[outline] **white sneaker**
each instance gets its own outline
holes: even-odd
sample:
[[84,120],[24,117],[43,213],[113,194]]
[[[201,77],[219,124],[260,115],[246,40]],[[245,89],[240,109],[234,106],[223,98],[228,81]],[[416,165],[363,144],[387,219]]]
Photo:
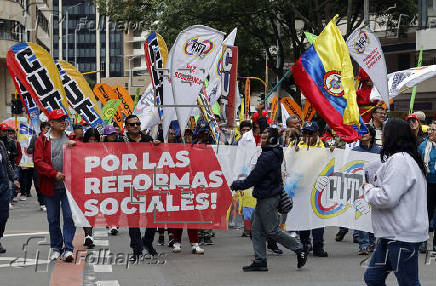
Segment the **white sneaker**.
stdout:
[[110,234],[115,235],[118,233],[118,227],[114,227],[114,226],[110,228]]
[[40,207],[41,211],[46,212],[47,210],[46,206],[45,205],[41,205]]
[[94,240],[92,236],[86,236],[84,239],[83,247],[84,246],[88,246],[86,247],[91,248],[95,247]]
[[174,243],[174,245],[172,251],[174,253],[180,253],[181,251],[181,244],[179,243]]
[[9,208],[10,210],[15,208],[14,207],[12,204],[13,203],[9,203]]
[[53,249],[51,250],[52,252],[50,256],[50,260],[53,261],[59,259],[59,258],[61,255],[59,251]]
[[64,254],[64,261],[67,262],[72,262],[74,259],[73,252],[69,251],[66,251]]
[[192,247],[192,254],[198,254],[203,255],[204,253],[204,249],[200,248],[199,244],[197,243],[195,244],[193,244]]
[[20,199],[18,200],[22,201],[26,201],[27,200],[26,196],[20,196]]

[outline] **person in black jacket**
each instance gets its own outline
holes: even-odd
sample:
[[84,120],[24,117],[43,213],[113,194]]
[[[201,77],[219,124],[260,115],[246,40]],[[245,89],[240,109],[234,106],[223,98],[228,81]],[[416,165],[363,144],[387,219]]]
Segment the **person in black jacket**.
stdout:
[[[11,163],[9,159],[8,151],[4,144],[2,140],[0,140],[0,239],[2,238],[9,215],[9,181],[13,181],[15,186],[18,188],[20,187],[18,180],[18,177],[14,171]],[[7,252],[5,250],[0,242],[0,254]]]
[[300,268],[305,265],[307,259],[307,255],[303,250],[303,245],[288,233],[284,231],[279,227],[278,212],[278,207],[280,200],[280,195],[283,190],[283,184],[281,172],[281,167],[283,160],[283,149],[278,145],[279,141],[279,134],[277,128],[266,128],[261,135],[261,142],[262,152],[254,168],[245,180],[237,180],[232,183],[231,190],[243,190],[254,186],[253,195],[257,200],[256,207],[252,219],[252,241],[255,254],[255,259],[251,265],[242,267],[244,272],[251,271],[268,271],[266,256],[266,241],[267,237],[273,239],[289,249],[293,250],[297,255],[297,267]]

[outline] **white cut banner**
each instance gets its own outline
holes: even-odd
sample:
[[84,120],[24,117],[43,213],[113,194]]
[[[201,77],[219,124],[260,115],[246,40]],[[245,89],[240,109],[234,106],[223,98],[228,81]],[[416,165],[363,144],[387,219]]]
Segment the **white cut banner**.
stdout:
[[[411,68],[406,70],[400,71],[395,72],[388,74],[389,99],[392,99],[406,90],[415,86],[428,79],[436,76],[436,65],[429,65],[431,66],[426,66]],[[381,100],[382,96],[377,88],[373,88],[371,91],[370,98],[372,100]]]
[[[164,81],[164,90],[163,103],[164,113],[163,128],[164,138],[167,138],[168,127],[175,114],[179,123],[181,129],[181,133],[183,134],[190,115],[193,108],[196,104],[198,95],[200,91],[217,54],[221,52],[221,47],[224,37],[224,33],[208,27],[199,25],[195,25],[188,28],[179,34],[170,52],[167,67],[170,71],[170,78]],[[165,105],[173,105],[166,108]]]
[[[222,78],[221,80],[221,75],[223,71],[222,69],[223,51],[221,50],[217,54],[213,64],[209,71],[209,84],[206,90],[208,96],[210,101],[211,107],[218,100],[221,95],[222,91],[221,84]],[[229,46],[233,46],[234,44],[237,32],[237,28],[234,28],[230,34],[225,38],[221,47],[225,45]]]
[[[312,148],[308,150],[303,148],[296,152],[292,149],[285,149],[284,187],[285,191],[293,198],[294,207],[288,215],[286,223],[286,230],[305,230],[328,226],[340,226],[363,231],[372,231],[370,206],[363,200],[363,193],[360,188],[364,178],[364,164],[369,162],[380,161],[379,155],[370,153],[353,151],[349,149],[335,149],[332,153],[327,149]],[[261,152],[260,147],[252,147],[245,145],[236,147],[232,146],[223,146],[215,147],[216,155],[225,176],[228,184],[237,179],[243,179],[249,174]]]
[[361,27],[354,30],[352,34],[348,37],[347,42],[348,49],[350,54],[359,65],[369,76],[373,82],[375,87],[380,91],[381,97],[389,107],[387,76],[387,70],[385,58],[381,46],[380,42],[374,32],[369,29],[369,27]]

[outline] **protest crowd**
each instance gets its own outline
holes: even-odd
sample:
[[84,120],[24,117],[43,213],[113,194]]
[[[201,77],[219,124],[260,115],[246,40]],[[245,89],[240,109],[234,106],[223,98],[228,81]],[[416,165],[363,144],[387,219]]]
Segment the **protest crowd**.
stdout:
[[[353,207],[362,214],[371,213],[371,232],[339,225],[336,236],[337,248],[349,231],[356,246],[356,255],[372,255],[364,280],[367,285],[383,285],[388,273],[394,269],[399,285],[418,285],[418,255],[430,249],[436,252],[436,237],[429,241],[429,232],[433,231],[433,219],[436,206],[436,122],[427,117],[424,112],[416,111],[403,118],[395,118],[390,114],[389,100],[369,100],[369,91],[376,85],[361,67],[355,80],[358,88],[353,97],[344,93],[345,87],[350,89],[350,83],[345,80],[345,72],[326,85],[319,86],[307,67],[316,63],[305,53],[302,57],[293,67],[291,77],[306,96],[306,103],[313,106],[312,114],[298,114],[277,99],[275,108],[281,108],[281,119],[273,108],[268,108],[266,101],[272,93],[264,94],[253,113],[243,109],[244,101],[238,107],[234,97],[221,111],[214,112],[210,106],[194,115],[169,107],[160,109],[153,104],[147,106],[159,120],[144,118],[145,111],[137,111],[147,93],[134,103],[132,98],[120,100],[108,118],[90,120],[99,111],[93,99],[87,99],[93,108],[84,113],[78,107],[76,119],[69,113],[67,106],[44,106],[31,82],[19,73],[17,63],[11,64],[11,75],[15,73],[20,95],[24,98],[25,90],[32,95],[25,100],[33,99],[41,112],[38,117],[29,118],[28,126],[37,126],[38,130],[28,138],[25,147],[20,146],[19,133],[12,119],[0,124],[0,239],[5,231],[9,215],[15,215],[14,207],[36,195],[39,209],[47,214],[50,238],[51,260],[62,259],[71,263],[75,257],[73,239],[77,233],[84,231],[83,245],[90,249],[94,248],[93,223],[76,223],[73,189],[69,189],[74,182],[83,182],[85,178],[71,178],[71,170],[64,169],[74,160],[83,159],[70,157],[79,147],[97,150],[104,156],[112,154],[110,148],[146,149],[142,163],[157,168],[162,164],[174,165],[182,168],[189,164],[185,151],[226,147],[235,149],[250,148],[258,150],[258,155],[245,175],[228,179],[225,190],[233,196],[227,207],[226,228],[241,228],[241,236],[251,240],[255,260],[242,271],[268,271],[267,249],[279,255],[283,255],[282,247],[295,251],[297,268],[301,268],[312,259],[328,259],[328,250],[324,245],[324,227],[293,229],[285,227],[287,221],[296,219],[292,214],[294,193],[285,191],[286,158],[291,152],[295,158],[311,161],[310,153],[335,154],[341,150],[363,157],[376,154],[378,168],[364,172],[359,196],[354,198]],[[108,233],[115,236],[121,231],[129,232],[132,263],[147,255],[156,256],[160,250],[156,246],[168,246],[175,255],[187,249],[194,255],[207,255],[207,247],[213,247],[217,227],[185,227],[191,248],[182,246],[183,228],[167,226],[164,222],[160,226],[141,224],[141,215],[154,211],[140,208],[136,216],[127,214],[131,209],[124,201],[119,204],[127,218],[118,222],[109,221],[105,226]],[[104,207],[91,201],[94,195],[112,192],[104,178],[98,182],[92,178],[85,185],[85,192],[91,199],[85,203],[84,217],[98,214]],[[163,79],[163,94],[151,93],[167,104],[181,104],[184,100],[181,94],[196,84],[173,86],[174,97],[169,103],[166,92],[168,85]],[[114,166],[97,157],[86,158],[88,172],[91,176],[100,165],[108,170]],[[332,186],[328,174],[318,177],[313,189],[321,192]],[[209,188],[222,183],[222,178],[212,171],[205,180]],[[123,160],[121,170],[135,169],[137,157]],[[369,101],[372,106],[362,114],[358,113],[359,106],[367,106]],[[0,254],[5,253],[8,246],[0,240]],[[186,81],[186,75],[180,74],[172,80]],[[23,151],[31,161],[22,165]],[[171,148],[175,148],[177,155],[164,155]],[[200,92],[207,94],[205,87],[195,89],[196,95]],[[104,106],[109,100],[100,97],[94,92]],[[197,197],[196,210],[203,207]],[[207,194],[212,207],[214,196]],[[159,83],[159,77],[154,84],[157,91]],[[19,59],[20,51],[12,49]],[[130,177],[134,184],[141,180]],[[341,88],[343,93],[331,95]],[[190,76],[189,81],[196,82],[196,78]],[[22,100],[29,110],[29,102]],[[191,159],[192,168],[198,168]],[[388,263],[380,264],[386,257]],[[311,46],[312,55],[317,51]],[[209,78],[209,85],[215,84]],[[61,230],[61,212],[63,225]]]

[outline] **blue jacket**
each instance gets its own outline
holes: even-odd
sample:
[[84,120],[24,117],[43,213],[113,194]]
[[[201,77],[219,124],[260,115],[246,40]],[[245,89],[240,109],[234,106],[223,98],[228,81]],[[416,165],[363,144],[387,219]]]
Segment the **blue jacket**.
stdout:
[[353,151],[364,152],[368,152],[373,153],[380,154],[381,150],[381,148],[375,144],[368,148],[365,146],[359,144],[359,145],[355,147],[352,149]]
[[283,184],[281,172],[281,165],[283,161],[283,149],[279,146],[274,147],[266,146],[262,148],[262,152],[258,159],[254,168],[245,180],[238,180],[233,182],[232,187],[233,190],[243,190],[254,186],[253,195],[255,198],[260,199],[272,197],[280,193],[283,189]]
[[[436,171],[435,167],[436,161],[436,150],[435,148],[432,148],[431,152],[430,150],[430,160],[428,164],[429,171],[427,174],[427,182],[432,184],[436,183]],[[424,160],[425,150],[428,140],[424,140],[419,146],[418,148],[418,152],[419,152],[423,160]]]

